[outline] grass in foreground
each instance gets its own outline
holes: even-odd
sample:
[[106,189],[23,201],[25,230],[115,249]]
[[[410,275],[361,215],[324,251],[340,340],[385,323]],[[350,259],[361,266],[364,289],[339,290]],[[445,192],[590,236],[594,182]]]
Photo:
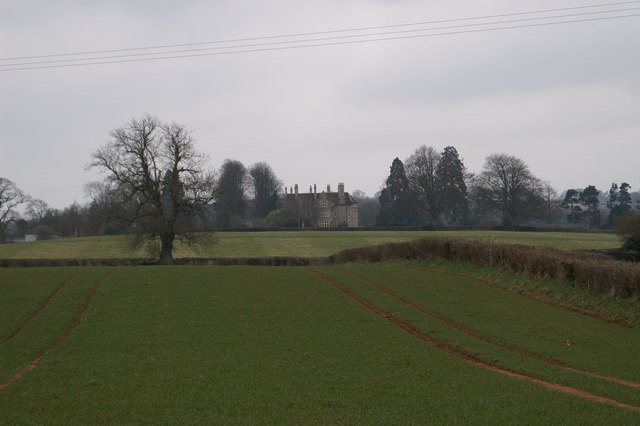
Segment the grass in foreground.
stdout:
[[[414,327],[464,351],[521,371],[632,403],[640,403],[634,391],[545,365],[473,339],[400,303],[352,276],[357,273],[379,282],[424,305],[496,339],[507,341],[588,368],[637,380],[640,372],[631,360],[619,363],[616,358],[640,351],[638,330],[599,322],[464,278],[394,265],[319,268],[197,267],[71,268],[0,270],[0,291],[8,290],[14,297],[0,300],[0,311],[6,311],[13,325],[0,324],[2,337],[33,307],[62,279],[77,274],[31,324],[15,338],[0,346],[0,360],[13,352],[11,364],[2,368],[1,382],[64,329],[94,282],[106,273],[110,273],[90,303],[81,322],[64,343],[47,354],[39,366],[16,383],[0,390],[0,418],[10,424],[130,423],[279,424],[534,423],[636,423],[640,417],[638,413],[565,394],[473,366],[418,339],[359,305],[312,272],[317,269]],[[19,286],[20,282],[41,281],[46,290]],[[22,307],[14,310],[13,301],[23,299]],[[577,344],[565,347],[566,338],[572,338]]]
[[[621,244],[620,239],[612,234],[527,232],[481,231],[328,231],[324,232],[302,231],[283,231],[279,232],[222,232],[214,234],[215,243],[198,251],[178,245],[173,257],[263,257],[284,256],[317,257],[327,256],[348,248],[354,248],[392,242],[400,242],[421,238],[436,237],[459,238],[541,245],[570,250],[586,250],[618,248]],[[134,252],[128,249],[125,236],[104,236],[60,239],[27,243],[0,244],[0,259],[31,258],[120,258],[145,257],[145,251]]]

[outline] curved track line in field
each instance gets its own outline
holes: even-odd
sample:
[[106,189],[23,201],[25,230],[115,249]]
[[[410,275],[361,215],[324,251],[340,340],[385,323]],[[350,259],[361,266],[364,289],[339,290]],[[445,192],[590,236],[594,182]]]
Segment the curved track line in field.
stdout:
[[640,383],[626,380],[611,376],[604,375],[577,368],[559,360],[539,354],[535,352],[513,345],[507,343],[494,340],[456,321],[424,307],[414,302],[386,287],[361,275],[349,272],[348,274],[357,279],[364,282],[380,291],[394,298],[416,310],[455,328],[465,334],[496,346],[501,347],[510,351],[565,370],[586,375],[597,378],[631,387],[640,387]]
[[[624,320],[615,319],[599,313],[576,308],[559,302],[555,302],[541,295],[523,290],[519,290],[518,293],[522,296],[527,297],[533,300],[583,315],[628,328],[636,328],[632,325]],[[432,272],[448,274],[472,279],[503,290],[512,292],[514,290],[511,287],[503,286],[494,281],[485,279],[475,276],[456,272],[440,270],[428,268],[409,266],[404,266],[404,268]]]
[[365,307],[365,308],[388,321],[414,336],[436,348],[442,350],[463,360],[473,365],[477,366],[515,378],[535,383],[551,389],[586,399],[591,401],[603,403],[640,412],[640,407],[627,404],[608,398],[600,396],[576,389],[568,386],[550,382],[531,376],[504,369],[473,357],[473,356],[460,352],[451,346],[438,341],[424,334],[373,304],[362,298],[338,282],[318,271],[313,273],[340,291]]
[[85,311],[98,288],[103,282],[105,278],[111,274],[111,272],[99,278],[95,283],[93,287],[87,295],[80,306],[75,313],[71,323],[63,334],[52,344],[39,352],[29,365],[15,374],[9,379],[3,383],[0,384],[0,390],[12,384],[31,371],[34,370],[43,359],[46,354],[57,347],[64,342],[70,334],[79,324]]
[[0,344],[4,344],[14,337],[21,331],[43,310],[47,307],[55,295],[61,290],[64,285],[73,280],[75,276],[66,279],[56,288],[53,291],[23,322],[17,329],[12,332],[0,342]]

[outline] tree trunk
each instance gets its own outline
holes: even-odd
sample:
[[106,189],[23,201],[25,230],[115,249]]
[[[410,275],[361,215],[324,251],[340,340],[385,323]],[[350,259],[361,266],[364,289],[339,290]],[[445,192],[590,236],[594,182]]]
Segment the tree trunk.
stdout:
[[160,256],[157,264],[166,265],[171,265],[173,262],[172,254],[173,242],[175,237],[175,233],[163,233],[160,237],[161,243],[161,247]]

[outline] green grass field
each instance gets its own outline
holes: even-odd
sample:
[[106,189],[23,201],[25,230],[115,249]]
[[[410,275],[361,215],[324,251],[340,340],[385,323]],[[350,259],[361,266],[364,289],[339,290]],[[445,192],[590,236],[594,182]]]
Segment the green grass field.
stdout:
[[478,268],[438,263],[410,263],[377,265],[328,267],[149,267],[0,269],[0,422],[8,424],[452,424],[637,424],[640,420],[640,368],[635,355],[640,353],[640,331],[574,312],[520,295],[517,286],[544,286],[553,284]]
[[[289,256],[318,257],[334,254],[344,249],[430,237],[464,238],[551,246],[563,249],[574,250],[610,249],[620,247],[621,240],[613,234],[484,231],[338,231],[332,232],[288,231],[286,232],[221,232],[215,234],[215,243],[198,251],[181,246],[177,247],[174,257],[256,257]],[[134,252],[128,250],[125,237],[119,236],[71,238],[28,243],[0,244],[0,259],[23,258],[116,258],[145,256],[144,251]]]

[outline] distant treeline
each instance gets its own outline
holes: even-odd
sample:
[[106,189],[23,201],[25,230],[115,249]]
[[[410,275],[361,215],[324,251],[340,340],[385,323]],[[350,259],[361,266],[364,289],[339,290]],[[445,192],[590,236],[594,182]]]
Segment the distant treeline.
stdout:
[[[410,229],[441,229],[445,227],[521,229],[537,228],[556,229],[612,229],[618,219],[639,212],[638,193],[632,193],[629,183],[613,183],[608,192],[604,192],[589,184],[582,189],[571,188],[564,191],[562,196],[548,183],[533,175],[524,161],[504,153],[488,156],[480,174],[469,173],[455,147],[447,146],[441,153],[432,147],[422,146],[403,162],[398,158],[393,159],[388,176],[380,193],[370,196],[358,190],[350,193],[358,203],[360,225],[368,229],[406,227]],[[114,187],[108,182],[90,182],[83,187],[89,201],[84,204],[74,203],[63,209],[50,208],[45,201],[25,195],[13,181],[0,177],[0,240],[23,239],[26,233],[30,238],[47,239],[61,237],[124,234],[132,232],[132,223],[121,219],[123,205]],[[299,223],[283,201],[283,185],[269,164],[261,162],[245,167],[240,161],[227,159],[210,183],[211,202],[201,207],[196,214],[182,213],[183,225],[194,231],[234,229],[281,229],[296,228]]]

